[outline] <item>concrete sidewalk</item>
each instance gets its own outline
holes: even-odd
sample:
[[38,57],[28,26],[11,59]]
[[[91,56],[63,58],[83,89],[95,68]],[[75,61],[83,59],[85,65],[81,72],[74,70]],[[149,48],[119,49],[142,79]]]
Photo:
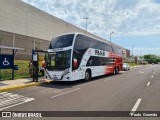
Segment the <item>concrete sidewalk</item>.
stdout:
[[34,82],[33,83],[32,78],[21,79],[11,80],[6,80],[1,82],[0,80],[0,92],[8,91],[11,90],[23,88],[32,86],[36,86],[40,85],[44,83],[49,83],[54,81],[47,80],[43,77],[41,77],[40,79],[39,77],[39,82]]

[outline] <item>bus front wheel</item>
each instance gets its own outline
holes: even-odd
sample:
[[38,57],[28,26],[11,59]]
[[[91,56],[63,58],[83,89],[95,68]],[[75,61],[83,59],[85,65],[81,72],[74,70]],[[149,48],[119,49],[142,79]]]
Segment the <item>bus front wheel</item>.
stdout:
[[91,74],[89,70],[86,70],[85,75],[85,80],[87,81],[91,79]]

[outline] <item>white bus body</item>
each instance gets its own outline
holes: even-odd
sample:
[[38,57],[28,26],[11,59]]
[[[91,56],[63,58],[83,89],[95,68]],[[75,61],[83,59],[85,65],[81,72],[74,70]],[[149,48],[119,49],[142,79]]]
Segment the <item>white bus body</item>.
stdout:
[[[74,34],[67,34],[59,36],[52,40],[50,46],[48,50],[48,54],[46,56],[46,67],[45,71],[47,79],[51,79],[57,81],[74,81],[84,79],[88,80],[92,78],[93,77],[114,73],[115,74],[119,72],[122,68],[122,60],[121,55],[119,55],[114,53],[112,48],[109,44],[83,34],[76,33]],[[63,43],[68,40],[69,42]]]

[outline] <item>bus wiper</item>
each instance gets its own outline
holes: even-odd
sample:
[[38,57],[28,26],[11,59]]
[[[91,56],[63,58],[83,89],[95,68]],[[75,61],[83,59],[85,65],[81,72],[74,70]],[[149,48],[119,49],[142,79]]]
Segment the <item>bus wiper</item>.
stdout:
[[73,51],[76,52],[78,54],[80,53],[76,50]]

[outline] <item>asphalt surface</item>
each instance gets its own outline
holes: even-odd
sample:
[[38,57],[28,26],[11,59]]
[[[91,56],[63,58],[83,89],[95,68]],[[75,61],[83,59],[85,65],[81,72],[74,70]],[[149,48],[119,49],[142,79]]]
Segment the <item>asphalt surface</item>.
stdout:
[[[142,66],[133,69],[129,71],[124,71],[117,75],[109,75],[95,78],[89,82],[79,81],[70,83],[62,82],[55,82],[51,84],[44,84],[40,86],[37,86],[11,91],[8,93],[21,95],[24,99],[28,99],[29,101],[18,104],[14,103],[9,105],[1,111],[160,111],[160,65],[149,65],[147,66]],[[84,119],[109,119],[104,117],[99,118],[88,117]],[[109,118],[112,119],[116,119],[120,120],[127,119],[134,119],[132,118],[124,118]],[[70,117],[64,118],[60,118],[58,117],[54,119],[71,119]],[[83,119],[85,118],[79,117],[74,117],[73,119]],[[143,120],[152,119],[150,118],[138,118]],[[52,119],[54,118],[45,118],[48,119]],[[151,118],[153,119],[159,119],[157,118]]]

